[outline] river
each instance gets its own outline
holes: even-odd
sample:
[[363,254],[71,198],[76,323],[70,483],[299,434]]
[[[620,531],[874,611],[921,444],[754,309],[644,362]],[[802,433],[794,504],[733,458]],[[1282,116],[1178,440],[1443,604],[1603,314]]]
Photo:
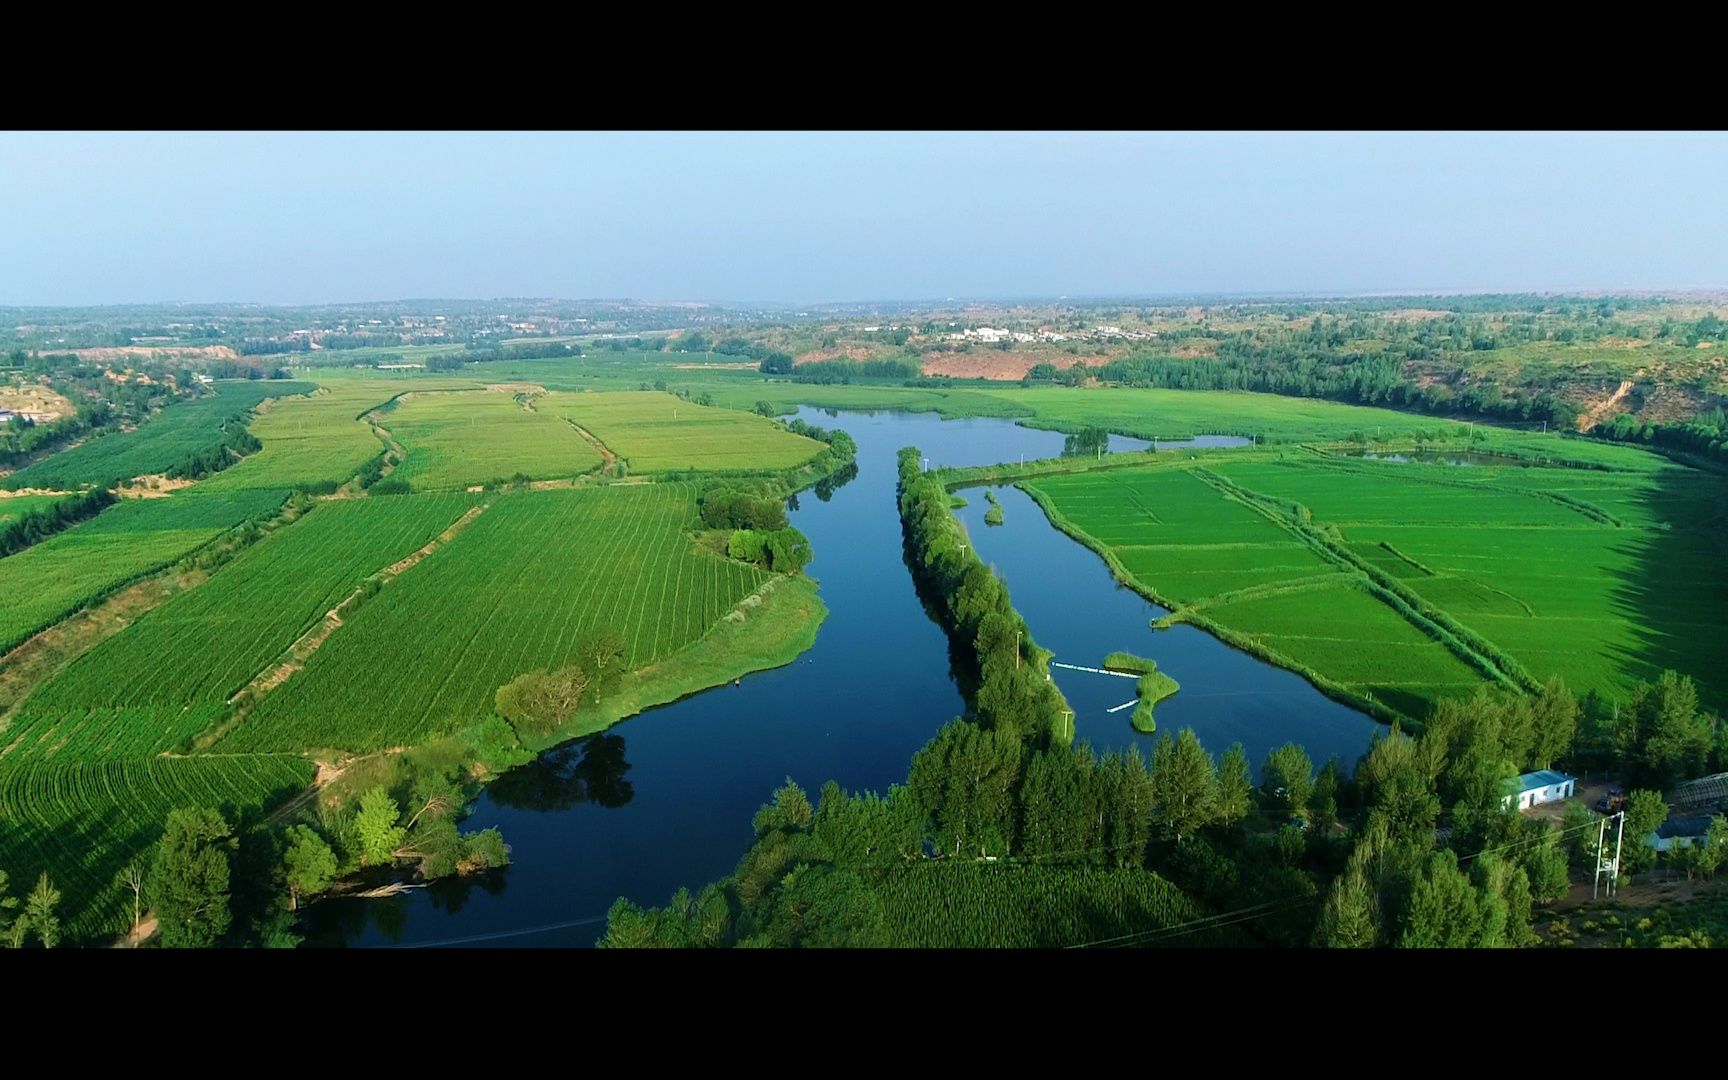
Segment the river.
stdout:
[[[816,556],[808,567],[830,612],[813,647],[791,664],[642,713],[602,733],[555,749],[487,786],[463,828],[499,827],[512,849],[512,866],[477,879],[443,882],[386,900],[330,900],[309,907],[300,927],[310,946],[591,946],[604,931],[605,912],[620,895],[646,905],[661,905],[682,885],[693,890],[731,872],[752,838],[751,817],[788,776],[815,796],[829,778],[852,790],[882,790],[904,779],[911,755],[965,707],[951,675],[947,636],[924,612],[904,563],[895,496],[897,450],[916,444],[932,467],[986,464],[1059,455],[1065,436],[996,419],[942,420],[934,414],[831,413],[805,408],[799,418],[848,431],[858,444],[857,476],[824,500],[806,490],[790,518],[810,539]],[[1038,642],[1066,661],[1093,667],[1113,648],[1151,656],[1184,687],[1156,709],[1160,732],[1192,726],[1215,754],[1239,738],[1255,763],[1286,739],[1304,743],[1317,764],[1334,752],[1353,764],[1375,726],[1368,717],[1327,699],[1299,677],[1237,652],[1191,626],[1152,632],[1147,622],[1163,611],[1115,583],[1099,557],[1052,528],[1034,502],[1015,489],[999,488],[1008,524],[987,529],[981,496],[959,512],[985,558],[999,568]],[[1075,709],[1078,735],[1102,750],[1151,743],[1110,707],[1134,697],[1131,680],[1056,669],[1057,681]],[[1111,450],[1143,449],[1147,443],[1111,436]]]

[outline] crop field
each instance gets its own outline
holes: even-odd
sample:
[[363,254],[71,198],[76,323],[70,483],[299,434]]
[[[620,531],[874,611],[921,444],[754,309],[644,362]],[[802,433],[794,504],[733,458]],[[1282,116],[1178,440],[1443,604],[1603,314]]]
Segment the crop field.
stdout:
[[170,564],[246,520],[270,514],[280,507],[287,493],[282,490],[258,489],[230,495],[208,495],[186,492],[167,498],[125,501],[80,524],[26,550],[0,560],[0,654],[10,649],[31,635],[121,585]]
[[131,894],[117,878],[128,860],[156,841],[169,810],[189,806],[227,806],[240,811],[259,810],[308,785],[315,769],[310,761],[296,756],[249,755],[181,758],[150,757],[137,761],[71,762],[50,765],[0,766],[0,866],[11,874],[15,892],[38,872],[47,871],[64,896],[59,912],[66,936],[74,940],[121,932],[130,924]]
[[281,399],[263,406],[249,429],[263,444],[263,449],[200,483],[201,491],[230,490],[258,486],[296,487],[323,481],[345,482],[385,447],[369,426],[358,417],[401,391],[392,384],[354,383],[321,390],[306,396]]
[[488,712],[498,687],[526,671],[569,664],[578,635],[593,628],[612,628],[624,638],[629,666],[640,666],[690,645],[768,578],[763,571],[698,550],[686,533],[696,527],[693,488],[682,483],[506,493],[448,543],[358,611],[317,653],[216,745],[219,752],[288,751],[316,745],[358,750],[408,744]]
[[60,500],[64,496],[42,495],[0,497],[0,526],[5,525],[33,511],[47,508]]
[[552,393],[537,403],[542,411],[570,418],[627,461],[632,473],[652,473],[690,469],[713,470],[777,470],[797,466],[824,449],[821,443],[783,430],[765,418],[733,409],[699,406],[663,392],[596,393],[592,394]]
[[[1252,639],[1298,670],[1306,669],[1409,714],[1420,715],[1434,698],[1466,692],[1487,678],[1477,657],[1504,656],[1538,682],[1558,674],[1576,692],[1623,696],[1633,684],[1669,666],[1697,678],[1706,703],[1723,701],[1721,634],[1728,628],[1728,590],[1721,576],[1721,527],[1728,514],[1728,486],[1719,478],[1638,454],[1649,462],[1617,472],[1517,467],[1462,467],[1246,452],[1209,461],[1203,469],[1140,467],[1041,477],[1026,482],[1075,527],[1112,553],[1142,587],[1189,613]],[[1374,571],[1407,592],[1403,605],[1392,602],[1370,585]],[[1305,530],[1288,521],[1295,506],[1312,516]],[[1448,626],[1461,645],[1445,644],[1436,628]]]
[[473,506],[473,498],[459,494],[326,501],[295,523],[248,548],[204,585],[178,595],[75,661],[29,699],[0,736],[0,759],[37,757],[87,759],[137,757],[176,748],[222,715],[224,703],[356,588],[365,577],[416,551]]
[[[1254,940],[1228,924],[1214,927],[1209,908],[1154,872],[1137,868],[1117,869],[965,864],[937,867],[924,863],[911,872],[885,875],[877,890],[888,948],[1060,948],[1114,938],[1128,931],[1140,935],[1143,947],[1248,946]],[[1075,905],[1076,894],[1096,898],[1094,904]]]
[[170,405],[132,433],[111,433],[55,454],[5,477],[3,485],[15,489],[28,487],[70,489],[86,485],[113,486],[138,476],[165,472],[198,451],[222,442],[224,423],[239,418],[268,398],[304,394],[314,389],[312,383],[244,380],[216,384],[214,395]]
[[393,474],[418,490],[463,488],[523,474],[533,479],[569,478],[602,466],[600,453],[545,403],[545,399],[519,401],[512,393],[476,390],[420,394],[404,399],[384,416],[383,424],[405,448],[408,456]]

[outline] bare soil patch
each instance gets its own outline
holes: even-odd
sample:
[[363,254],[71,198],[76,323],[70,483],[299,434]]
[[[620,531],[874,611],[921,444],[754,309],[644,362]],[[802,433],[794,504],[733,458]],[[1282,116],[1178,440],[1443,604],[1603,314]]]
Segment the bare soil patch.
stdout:
[[154,498],[167,497],[175,491],[191,486],[197,481],[185,478],[170,478],[163,474],[150,474],[138,477],[115,489],[115,494],[123,498]]
[[30,383],[19,386],[9,385],[0,387],[0,410],[30,413],[49,421],[69,415],[74,411],[74,406],[67,398],[48,387]]
[[1630,380],[1622,380],[1611,396],[1590,406],[1584,414],[1579,417],[1578,430],[1582,432],[1588,431],[1607,418],[1626,397],[1635,384]]
[[1106,355],[1073,356],[1065,353],[1053,354],[1000,350],[989,348],[962,353],[942,353],[925,355],[922,367],[924,374],[963,378],[977,378],[1001,380],[1020,380],[1038,363],[1049,363],[1061,370],[1080,364],[1090,367],[1101,366],[1112,358]]
[[56,354],[70,354],[86,360],[103,361],[132,358],[151,359],[239,359],[238,355],[232,347],[223,345],[215,346],[134,346],[119,347],[96,347],[66,350],[56,350]]
[[33,488],[23,488],[15,490],[0,489],[0,499],[30,496],[64,496],[72,493],[58,490]]
[[795,356],[794,364],[812,363],[843,358],[857,360],[868,360],[875,354],[868,346],[855,345],[840,348],[814,350]]

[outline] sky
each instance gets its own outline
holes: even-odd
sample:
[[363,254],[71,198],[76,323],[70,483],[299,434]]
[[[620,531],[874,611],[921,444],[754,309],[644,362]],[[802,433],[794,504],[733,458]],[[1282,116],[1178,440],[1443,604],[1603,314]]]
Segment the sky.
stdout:
[[418,298],[630,298],[653,301],[788,302],[1194,294],[1617,290],[1728,287],[1728,135],[1717,133],[313,133],[33,133],[0,133],[0,306],[210,301],[292,304]]

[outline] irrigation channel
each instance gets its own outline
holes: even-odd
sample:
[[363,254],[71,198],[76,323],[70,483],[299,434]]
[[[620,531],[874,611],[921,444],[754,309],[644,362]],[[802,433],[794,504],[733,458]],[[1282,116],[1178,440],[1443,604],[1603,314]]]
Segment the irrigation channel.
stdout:
[[[828,412],[805,408],[798,415],[813,424],[844,427],[858,443],[857,476],[824,500],[806,490],[790,518],[810,539],[816,556],[808,568],[830,612],[813,648],[788,665],[645,712],[600,734],[560,746],[489,784],[464,828],[499,827],[512,849],[512,866],[477,879],[448,881],[383,899],[335,899],[308,907],[301,927],[309,946],[591,946],[604,931],[605,912],[620,895],[646,905],[664,904],[679,887],[697,888],[731,872],[752,838],[751,818],[788,776],[814,795],[829,778],[850,790],[882,790],[904,779],[911,755],[964,706],[950,671],[948,638],[921,605],[905,564],[895,498],[896,452],[915,444],[934,466],[987,464],[1060,455],[1065,436],[996,419],[942,420],[934,414]],[[1053,528],[1031,498],[1012,488],[996,488],[1008,518],[1004,527],[986,527],[981,496],[958,512],[983,557],[997,567],[1037,641],[1064,663],[1096,668],[1112,649],[1150,656],[1183,687],[1156,708],[1161,733],[1191,725],[1214,754],[1241,739],[1254,764],[1287,739],[1301,742],[1317,763],[1336,753],[1352,765],[1377,725],[1366,716],[1326,698],[1303,679],[1232,649],[1194,627],[1148,628],[1162,610],[1114,581],[1100,558]],[[1153,737],[1134,732],[1125,713],[1107,711],[1134,696],[1131,682],[1086,671],[1055,667],[1051,673],[1076,711],[1077,735],[1101,751],[1137,744],[1149,754]],[[1111,451],[1144,449],[1145,442],[1111,436]],[[1204,437],[1202,445],[1230,446],[1241,440]]]

